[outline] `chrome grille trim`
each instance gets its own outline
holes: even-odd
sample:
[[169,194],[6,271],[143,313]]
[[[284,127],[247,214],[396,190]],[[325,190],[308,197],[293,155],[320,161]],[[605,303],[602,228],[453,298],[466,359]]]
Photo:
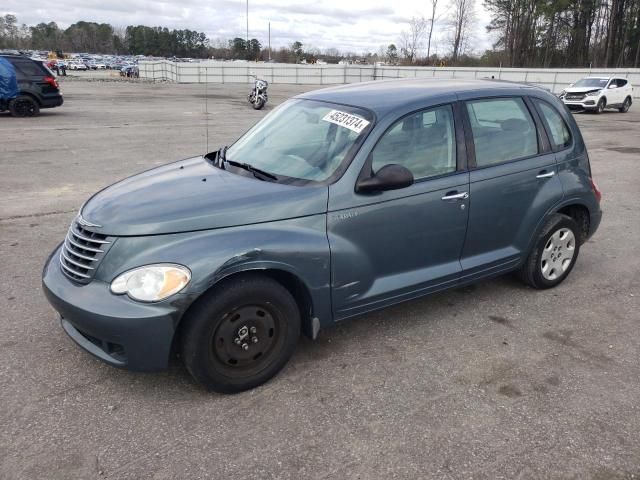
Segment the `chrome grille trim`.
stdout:
[[69,263],[76,266],[89,270],[94,270],[94,268],[75,261],[71,259],[64,253],[64,249],[62,249],[61,252],[62,257]]
[[69,234],[68,233],[66,239],[73,245],[84,250],[90,251],[96,253],[103,253],[104,251],[105,250],[90,248],[91,247],[84,246],[73,241],[69,236]]
[[60,264],[63,269],[63,270],[66,274],[67,272],[73,275],[81,277],[87,279],[92,278],[88,275],[79,272],[72,269],[66,265],[65,264],[63,260],[61,254],[60,259]]
[[89,242],[101,244],[110,244],[111,242],[103,240],[99,240],[85,237],[76,232],[71,231],[73,232],[71,233],[76,237],[82,240]]
[[73,281],[77,283],[85,284],[91,281],[101,261],[113,242],[114,238],[90,230],[74,220],[70,227],[65,239],[60,248],[59,260],[63,273]]
[[[85,260],[92,262],[96,261],[97,259],[93,257],[89,257],[81,254],[76,251],[73,251],[73,255],[82,259]],[[80,248],[82,248],[81,246]]]

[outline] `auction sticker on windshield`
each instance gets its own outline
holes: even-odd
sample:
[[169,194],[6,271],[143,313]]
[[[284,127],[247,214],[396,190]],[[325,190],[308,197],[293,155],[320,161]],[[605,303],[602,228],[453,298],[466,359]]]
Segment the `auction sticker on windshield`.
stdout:
[[332,110],[323,117],[323,120],[349,129],[357,133],[359,133],[367,127],[370,122],[358,116],[337,110]]

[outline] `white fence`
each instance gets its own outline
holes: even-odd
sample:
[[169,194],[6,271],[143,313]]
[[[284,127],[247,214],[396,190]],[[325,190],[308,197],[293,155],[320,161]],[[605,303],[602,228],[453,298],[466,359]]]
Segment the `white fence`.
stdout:
[[[633,85],[640,86],[640,69],[548,69],[488,68],[406,67],[359,65],[305,65],[262,63],[249,63],[209,61],[197,63],[178,63],[167,61],[158,61],[150,62],[140,61],[139,66],[140,78],[171,81],[179,83],[247,83],[251,81],[254,74],[272,83],[328,85],[396,78],[443,78],[472,79],[491,78],[536,84],[557,93],[569,84],[587,75],[618,75],[628,78]],[[634,97],[640,97],[640,88],[635,88]]]

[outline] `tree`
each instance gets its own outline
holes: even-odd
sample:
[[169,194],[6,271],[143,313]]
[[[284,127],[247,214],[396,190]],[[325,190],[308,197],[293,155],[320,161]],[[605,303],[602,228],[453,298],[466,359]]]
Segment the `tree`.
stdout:
[[422,17],[413,17],[409,22],[409,30],[403,30],[400,36],[401,52],[409,64],[414,63],[419,49],[421,48],[426,28],[426,20]]
[[249,41],[248,53],[247,51],[248,60],[258,60],[260,56],[262,47],[261,43],[256,39],[254,38]]
[[229,48],[231,51],[232,58],[237,59],[244,59],[247,54],[247,44],[245,39],[239,37],[235,37],[234,39],[229,41]]
[[475,18],[474,13],[474,0],[453,0],[453,13],[451,19],[451,23],[453,27],[452,53],[450,61],[454,64],[458,61],[458,57],[465,51],[469,33]]
[[429,30],[427,44],[427,60],[430,58],[431,44],[434,27],[434,25],[436,18],[436,11],[438,0],[429,0],[432,10],[431,17],[429,20],[430,25]]
[[291,45],[291,49],[295,57],[295,62],[298,63],[301,59],[303,55],[303,48],[302,50],[303,45],[300,41],[296,41]]
[[397,64],[398,59],[398,55],[397,48],[395,44],[391,44],[387,47],[386,54],[386,59],[387,63],[394,65]]

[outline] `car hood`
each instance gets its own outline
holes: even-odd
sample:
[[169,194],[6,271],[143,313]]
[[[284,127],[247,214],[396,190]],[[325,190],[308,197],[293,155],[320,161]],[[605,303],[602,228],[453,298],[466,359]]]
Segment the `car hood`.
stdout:
[[602,90],[604,87],[600,88],[596,87],[568,87],[563,90],[567,93],[587,93],[589,92]]
[[226,171],[214,166],[202,157],[196,157],[155,168],[120,181],[98,192],[86,202],[81,211],[84,221],[101,226],[94,231],[107,235],[116,236],[135,236],[183,232],[237,226],[325,213],[327,208],[328,188],[324,186],[294,186],[265,181]]

